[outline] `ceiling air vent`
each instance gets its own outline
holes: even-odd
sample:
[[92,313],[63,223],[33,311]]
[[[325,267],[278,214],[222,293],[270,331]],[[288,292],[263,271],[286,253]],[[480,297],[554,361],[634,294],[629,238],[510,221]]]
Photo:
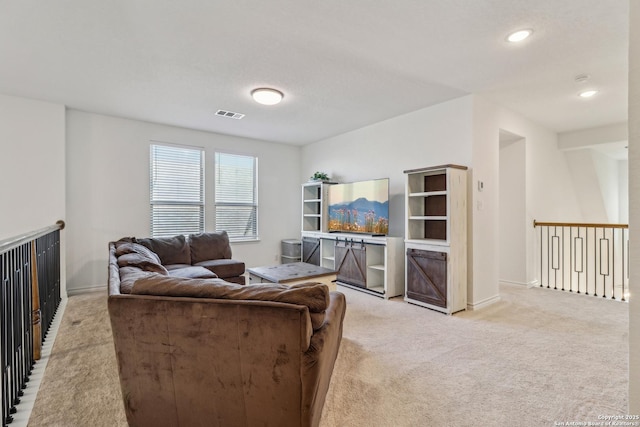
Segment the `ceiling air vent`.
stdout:
[[233,119],[241,119],[246,115],[239,113],[224,110],[217,110],[216,115],[225,117]]

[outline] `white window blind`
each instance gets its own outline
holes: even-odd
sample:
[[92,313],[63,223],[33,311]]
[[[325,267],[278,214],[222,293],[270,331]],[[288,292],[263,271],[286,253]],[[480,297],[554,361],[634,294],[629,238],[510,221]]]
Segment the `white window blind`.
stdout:
[[183,234],[199,233],[204,231],[204,186],[203,153],[201,149],[152,144],[150,151],[150,195],[151,217],[151,236],[156,237],[171,236]]
[[258,238],[257,174],[257,158],[252,156],[239,155],[215,152],[215,207],[216,231],[226,231],[232,240],[254,240]]

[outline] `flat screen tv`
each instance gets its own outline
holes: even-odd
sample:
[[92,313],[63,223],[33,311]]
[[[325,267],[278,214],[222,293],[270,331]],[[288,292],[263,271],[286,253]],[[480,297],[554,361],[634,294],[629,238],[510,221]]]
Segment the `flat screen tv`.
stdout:
[[328,228],[330,232],[364,233],[374,235],[388,235],[389,225],[389,178],[378,179],[331,185],[328,194],[329,216],[329,224]]

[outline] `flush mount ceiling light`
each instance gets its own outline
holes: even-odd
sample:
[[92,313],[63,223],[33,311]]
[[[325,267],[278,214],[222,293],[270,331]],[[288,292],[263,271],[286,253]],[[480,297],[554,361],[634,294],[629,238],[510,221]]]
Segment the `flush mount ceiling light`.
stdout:
[[579,96],[583,98],[588,98],[592,97],[598,93],[598,91],[596,90],[587,90],[585,91],[581,92],[580,91]]
[[275,89],[267,88],[257,88],[252,91],[251,94],[254,100],[259,103],[265,105],[274,105],[279,103],[283,98],[283,93]]
[[508,41],[514,43],[520,42],[524,40],[529,37],[533,33],[533,29],[522,29],[524,30],[519,30],[508,35],[506,39]]

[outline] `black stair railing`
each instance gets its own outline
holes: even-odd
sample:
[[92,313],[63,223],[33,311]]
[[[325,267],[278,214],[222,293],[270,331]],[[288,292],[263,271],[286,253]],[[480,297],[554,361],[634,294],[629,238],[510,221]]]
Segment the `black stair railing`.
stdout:
[[534,227],[538,229],[540,287],[544,287],[573,293],[624,301],[629,301],[629,233],[627,224],[560,223],[556,222],[534,222]]
[[60,285],[60,230],[64,228],[64,222],[60,221],[54,225],[23,235],[0,241],[0,360],[2,397],[0,407],[2,426],[6,426],[13,421],[13,415],[26,387],[34,364],[40,357],[40,349],[52,322],[61,300]]

